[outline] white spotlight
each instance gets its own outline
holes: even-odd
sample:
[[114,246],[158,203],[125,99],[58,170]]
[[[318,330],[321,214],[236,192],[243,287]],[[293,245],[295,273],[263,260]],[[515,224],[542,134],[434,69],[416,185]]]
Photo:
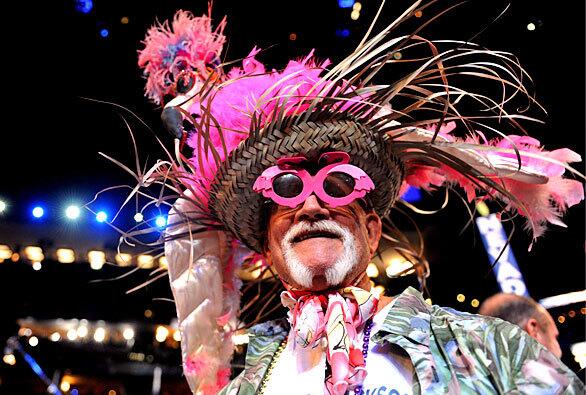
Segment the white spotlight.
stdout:
[[78,206],[74,205],[71,205],[67,207],[65,211],[65,214],[67,218],[73,220],[77,219],[80,215],[80,209]]
[[129,340],[133,339],[135,334],[133,329],[129,327],[128,327],[124,329],[122,335],[125,338],[123,339]]
[[88,254],[88,260],[90,264],[90,267],[95,270],[99,270],[102,268],[106,261],[106,256],[105,252],[95,250],[97,251],[89,251]]
[[61,248],[57,249],[56,254],[58,262],[63,263],[73,263],[75,260],[75,254],[74,250],[65,248]]
[[94,340],[99,343],[103,342],[105,338],[106,334],[106,332],[105,328],[101,327],[99,327],[95,330],[94,335]]

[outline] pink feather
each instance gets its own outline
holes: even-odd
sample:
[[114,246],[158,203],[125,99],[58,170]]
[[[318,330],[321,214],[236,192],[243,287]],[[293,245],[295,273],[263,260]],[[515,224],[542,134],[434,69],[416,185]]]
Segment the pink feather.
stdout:
[[195,18],[191,12],[179,10],[175,15],[170,27],[169,21],[156,24],[149,29],[143,42],[144,48],[139,50],[138,65],[142,68],[147,81],[145,89],[146,95],[156,103],[160,104],[162,98],[167,93],[174,76],[180,71],[178,67],[181,62],[186,64],[204,76],[207,75],[207,66],[220,55],[225,41],[225,36],[222,34],[226,24],[225,17],[213,31],[211,19],[207,14]]

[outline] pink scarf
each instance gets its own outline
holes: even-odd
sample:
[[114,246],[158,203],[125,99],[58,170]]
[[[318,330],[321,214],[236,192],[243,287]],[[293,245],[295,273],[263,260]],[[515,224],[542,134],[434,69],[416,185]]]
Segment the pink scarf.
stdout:
[[369,292],[357,287],[347,287],[340,290],[323,294],[319,294],[297,291],[284,291],[281,295],[282,304],[289,309],[289,318],[292,328],[290,336],[294,338],[294,345],[306,348],[313,348],[318,346],[324,337],[327,341],[326,359],[331,368],[331,377],[326,377],[325,388],[325,394],[343,395],[349,387],[354,387],[361,384],[366,376],[365,363],[357,338],[357,329],[363,324],[375,313],[379,299]]

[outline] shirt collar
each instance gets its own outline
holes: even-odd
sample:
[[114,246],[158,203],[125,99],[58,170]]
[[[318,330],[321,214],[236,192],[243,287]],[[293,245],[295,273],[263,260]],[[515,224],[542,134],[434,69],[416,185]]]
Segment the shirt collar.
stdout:
[[420,292],[409,286],[395,299],[394,303],[386,316],[383,324],[379,332],[375,335],[375,339],[383,339],[389,334],[403,336],[415,342],[429,347],[431,327],[430,318],[432,307],[425,302]]

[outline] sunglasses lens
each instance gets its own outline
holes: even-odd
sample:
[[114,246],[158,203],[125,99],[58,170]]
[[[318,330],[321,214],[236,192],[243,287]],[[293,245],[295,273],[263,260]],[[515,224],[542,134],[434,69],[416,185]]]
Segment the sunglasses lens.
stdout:
[[324,191],[331,197],[339,198],[347,196],[351,194],[354,190],[355,185],[355,181],[353,177],[345,173],[339,172],[333,172],[328,174],[324,181],[323,186]]
[[273,191],[278,195],[285,198],[291,198],[299,195],[303,190],[303,182],[297,175],[289,173],[285,173],[278,176],[273,179]]

